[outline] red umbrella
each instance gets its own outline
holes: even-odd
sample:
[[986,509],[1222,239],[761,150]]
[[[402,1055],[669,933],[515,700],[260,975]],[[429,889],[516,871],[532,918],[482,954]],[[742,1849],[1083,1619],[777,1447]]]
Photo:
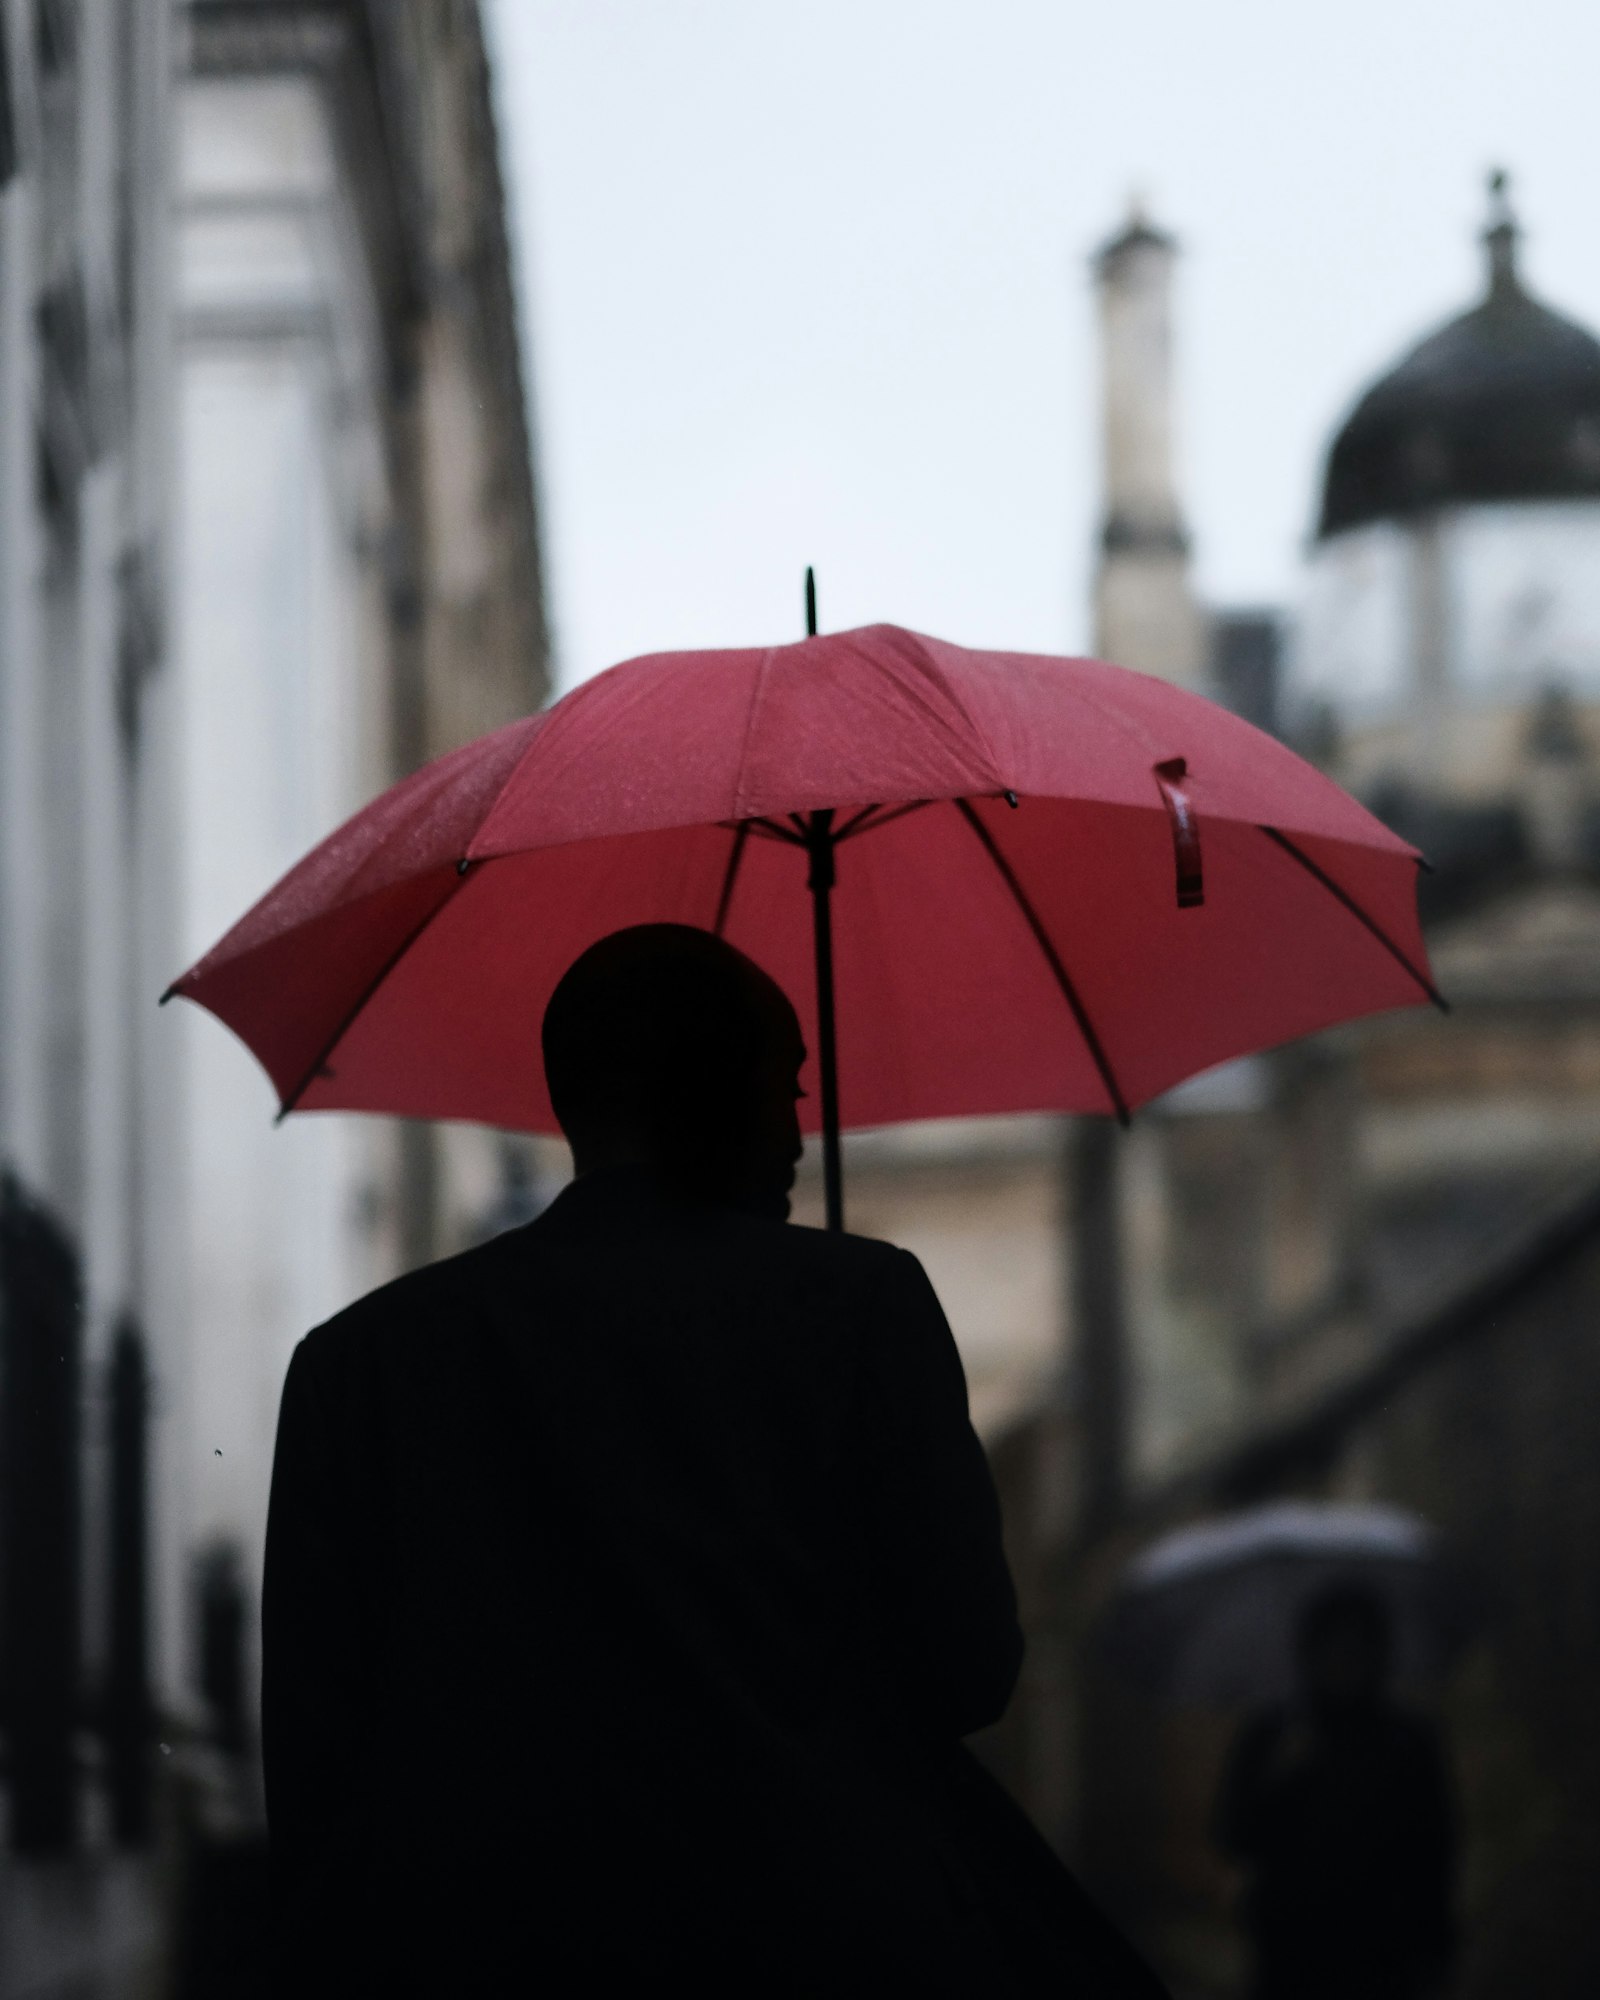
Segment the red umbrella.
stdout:
[[838,1129],[938,1116],[1035,1110],[1119,1115],[1211,1065],[1356,1016],[1436,998],[1414,905],[1418,855],[1332,782],[1249,724],[1166,682],[1091,660],[977,651],[883,625],[773,648],[652,655],[622,665],[398,783],[326,838],[170,989],[208,1007],[251,1047],[278,1089],[283,1110],[351,1108],[555,1131],[537,1047],[543,1008],[560,974],[591,941],[630,923],[671,920],[718,930],[765,967],[798,1004],[817,1071],[808,1116],[825,1131],[830,1223],[839,1225]]

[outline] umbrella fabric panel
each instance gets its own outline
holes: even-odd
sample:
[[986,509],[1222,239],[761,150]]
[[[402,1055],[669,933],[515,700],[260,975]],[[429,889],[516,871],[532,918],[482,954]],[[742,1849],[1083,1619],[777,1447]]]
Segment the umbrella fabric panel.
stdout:
[[[1207,900],[1198,910],[1177,907],[1171,832],[1164,812],[1091,807],[1073,801],[1024,799],[1016,811],[987,800],[973,806],[1039,918],[1128,1106],[1139,1104],[1195,1070],[1355,1015],[1416,1002],[1419,984],[1323,887],[1254,829],[1219,824],[1205,832]],[[1111,1111],[1112,1097],[1040,942],[980,839],[954,806],[942,803],[865,833],[840,848],[835,906],[842,1117],[855,1125],[983,1109]],[[727,933],[781,977],[777,930],[788,927],[792,992],[805,991],[806,916],[779,899],[771,933],[751,926],[741,879]],[[1405,855],[1386,858],[1403,891],[1351,867],[1421,962],[1414,912],[1406,904],[1414,864]],[[1346,868],[1342,850],[1328,866]]]
[[[962,1113],[1131,1109],[1199,1068],[1430,992],[1414,904],[1414,853],[1317,771],[1227,713],[1162,682],[1090,661],[977,654],[886,626],[785,647],[651,657],[611,670],[556,705],[437,762],[387,792],[310,854],[175,988],[217,1012],[262,1058],[286,1106],[368,1109],[549,1130],[536,1034],[554,980],[589,942],[628,923],[670,920],[724,929],[788,989],[816,1046],[808,856],[791,836],[799,814],[828,806],[842,829],[834,909],[842,1118],[855,1127]],[[1178,847],[1190,807],[1198,826],[1204,901],[1179,908]],[[851,832],[858,809],[883,809]]]
[[914,637],[885,627],[782,647],[695,655],[650,655],[608,670],[572,691],[544,718],[521,766],[480,827],[469,851],[478,858],[539,846],[761,815],[996,790],[1005,784],[959,701],[929,668]]
[[1187,782],[1201,814],[1278,825],[1308,834],[1372,844],[1388,852],[1414,852],[1339,786],[1279,742],[1217,705],[1162,679],[1091,659],[974,652],[931,639],[919,642],[950,671],[974,727],[988,746],[1002,783],[988,789],[1142,807],[1159,803],[1153,777],[1154,765],[1182,757],[1188,766]]
[[453,863],[392,884],[349,904],[335,907],[239,952],[216,949],[204,974],[204,1004],[243,1041],[267,1072],[284,1105],[303,1100],[318,1088],[338,1090],[332,1072],[317,1080],[334,1048],[365,1035],[365,1010],[386,977],[397,969],[407,949],[462,887],[461,879]]
[[520,764],[462,852],[481,859],[531,848],[723,821],[736,813],[741,754],[764,657],[759,649],[704,655],[653,655],[609,669],[573,690],[543,716]]
[[[513,855],[478,866],[406,950],[300,1099],[303,1108],[387,1108],[547,1131],[555,1129],[539,1062],[539,1023],[556,981],[585,946],[627,923],[669,921],[713,926],[727,875],[733,834],[711,826]],[[1106,1108],[1105,1093],[1040,953],[954,809],[942,806],[841,849],[835,927],[842,1109],[852,1126],[986,1109],[997,1092],[1004,1108]],[[772,973],[797,1005],[808,1050],[802,1123],[815,1131],[820,1118],[808,860],[802,849],[753,837],[745,844],[723,934]],[[948,860],[945,890],[932,906],[918,890],[918,870]],[[923,845],[908,839],[913,820],[924,825]]]
[[523,718],[428,764],[387,790],[307,854],[182,978],[184,989],[215,974],[218,968],[317,917],[422,878],[457,862],[540,728],[543,718]]
[[[1223,821],[1199,822],[1206,891],[1200,908],[1178,907],[1171,831],[1163,813],[1088,808],[1071,801],[1026,801],[1014,815],[984,802],[977,807],[1039,916],[1083,1004],[1127,1105],[1136,1107],[1188,1075],[1235,1056],[1371,1012],[1416,1004],[1426,989],[1323,885],[1256,829]],[[1318,848],[1331,879],[1353,881],[1418,967],[1427,965],[1414,906],[1414,863],[1407,854],[1374,856],[1370,850],[1322,842]]]
[[[1134,1106],[1193,1070],[1352,1015],[1415,1000],[1417,985],[1325,889],[1255,830],[1220,823],[1204,830],[1206,904],[1178,909],[1166,814],[1026,798],[1016,810],[985,800],[973,808],[1011,864],[1078,990],[1126,1102]],[[273,1080],[287,1092],[326,1054],[329,1074],[314,1077],[300,1101],[305,1108],[379,1108],[553,1130],[538,1061],[538,1025],[555,980],[587,943],[633,921],[715,923],[736,835],[709,825],[504,856],[447,879],[447,897],[419,932],[409,907],[364,940],[360,955],[337,954],[346,992],[393,959],[388,975],[331,1051],[317,1042],[315,1007],[291,1007],[281,1022],[267,996],[272,979],[315,993],[292,940],[283,940],[275,968],[259,953],[238,974],[242,1035],[271,1034]],[[955,805],[942,801],[843,842],[834,899],[841,1112],[851,1127],[973,1112],[1112,1109],[1111,1096],[1039,942],[984,846]],[[774,975],[797,1003],[809,1049],[816,1047],[808,859],[800,848],[755,834],[744,840],[724,933]],[[1353,875],[1413,945],[1415,920],[1363,850],[1324,850],[1328,866]],[[814,1075],[806,1075],[805,1123],[814,1130],[820,1109]],[[305,956],[327,980],[334,955],[310,940]],[[1381,861],[1405,882],[1413,863],[1404,854]]]
[[638,922],[682,922],[704,928],[712,925],[730,838],[713,826],[538,850],[476,865],[408,946],[299,1100],[301,1108],[382,1109],[412,1116],[474,1120],[513,1129],[554,1132],[557,1128],[544,1083],[539,1034],[545,1007],[559,977],[583,949],[611,931]]
[[692,823],[1000,790],[1007,784],[948,679],[930,665],[926,642],[887,626],[775,648],[696,655],[652,655],[609,670],[571,692],[549,715],[523,766],[485,821],[471,852],[485,857],[533,846]]
[[472,842],[473,856],[706,821],[913,800],[1019,793],[1142,807],[1160,805],[1153,765],[1184,757],[1199,811],[1402,852],[1412,851],[1331,781],[1250,725],[1164,682],[1087,660],[977,653],[885,625],[771,649],[647,657],[610,669],[572,692],[546,716]]
[[1321,774],[1236,718],[1163,682],[1090,661],[973,653],[886,626],[788,648],[648,658],[599,676],[543,715],[517,722],[424,768],[377,799],[302,860],[179,984],[194,993],[220,964],[324,912],[456,859],[497,857],[519,849],[770,813],[1015,791],[1034,800],[1055,796],[1150,809],[1163,806],[1153,765],[1180,756],[1202,829],[1232,818],[1369,846],[1382,857],[1412,852]]
[[[837,850],[833,911],[840,1108],[844,1125],[859,1128],[919,1118],[1044,1109],[1108,1110],[1108,1097],[1041,951],[983,850],[953,804],[939,802],[847,841]],[[752,840],[747,849],[756,867],[741,875],[730,905],[725,935],[775,976],[799,1005],[809,1049],[816,1048],[811,922],[804,853]],[[819,1086],[809,1065],[802,1124],[814,1131],[820,1118]]]
[[1000,791],[1012,782],[1004,773],[982,728],[975,726],[967,693],[979,657],[886,625],[770,651],[740,761],[739,811],[751,814],[888,801],[931,799]]
[[1277,847],[1314,880],[1322,876],[1320,886],[1329,893],[1349,899],[1367,923],[1389,941],[1389,946],[1418,977],[1422,992],[1434,998],[1416,898],[1416,877],[1422,858],[1407,850],[1413,866],[1397,868],[1394,856],[1365,843],[1334,841],[1297,834],[1289,844]]

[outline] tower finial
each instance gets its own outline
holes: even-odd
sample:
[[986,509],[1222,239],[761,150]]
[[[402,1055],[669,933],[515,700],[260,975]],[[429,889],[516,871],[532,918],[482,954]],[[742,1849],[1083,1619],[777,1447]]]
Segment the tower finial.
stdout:
[[1516,259],[1516,240],[1519,233],[1510,201],[1508,172],[1502,167],[1497,167],[1488,174],[1489,216],[1483,239],[1487,249],[1489,288],[1492,297],[1517,290]]

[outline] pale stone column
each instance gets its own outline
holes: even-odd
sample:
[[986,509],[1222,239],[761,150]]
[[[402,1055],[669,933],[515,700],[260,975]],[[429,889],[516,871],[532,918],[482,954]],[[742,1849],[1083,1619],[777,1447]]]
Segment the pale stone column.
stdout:
[[1095,599],[1095,650],[1111,661],[1197,686],[1205,658],[1201,617],[1190,586],[1188,537],[1177,498],[1173,438],[1171,290],[1176,247],[1172,239],[1151,227],[1136,205],[1125,228],[1099,251],[1094,263],[1100,303],[1102,371],[1102,436],[1105,507]]

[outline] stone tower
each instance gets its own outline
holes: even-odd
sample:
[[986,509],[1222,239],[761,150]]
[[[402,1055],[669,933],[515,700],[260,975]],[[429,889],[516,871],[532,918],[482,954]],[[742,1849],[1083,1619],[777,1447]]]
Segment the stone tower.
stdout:
[[1189,580],[1188,539],[1177,497],[1173,462],[1171,284],[1176,244],[1149,224],[1136,202],[1124,227],[1094,257],[1101,323],[1104,516],[1095,593],[1095,650],[1110,660],[1192,686],[1200,684],[1205,634]]

